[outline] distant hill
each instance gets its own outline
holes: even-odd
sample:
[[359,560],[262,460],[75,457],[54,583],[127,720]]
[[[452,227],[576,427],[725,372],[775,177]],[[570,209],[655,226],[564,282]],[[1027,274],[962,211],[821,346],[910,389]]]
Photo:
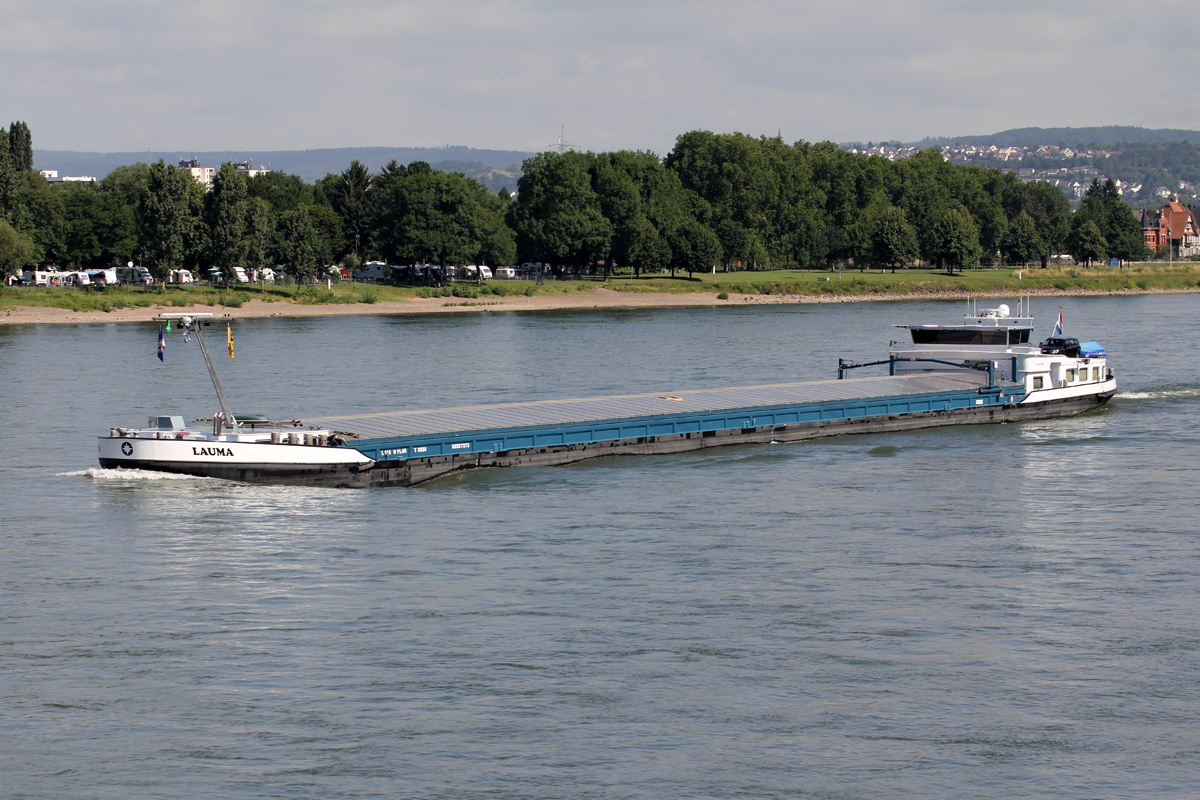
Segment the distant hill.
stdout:
[[[34,150],[35,169],[57,169],[60,175],[92,175],[101,179],[116,167],[149,160],[176,163],[182,159],[198,158],[204,166],[217,166],[227,161],[253,160],[254,165],[270,165],[271,169],[297,175],[309,182],[343,170],[356,158],[375,172],[392,159],[404,165],[417,160],[426,161],[445,171],[463,171],[468,164],[482,174],[497,171],[511,172],[515,165],[518,175],[520,162],[535,154],[523,151],[489,150],[457,146],[446,146],[437,148],[390,148],[386,147],[338,148],[290,151],[187,151],[102,153],[75,151]],[[515,177],[507,188],[515,191]],[[508,185],[502,176],[502,185]],[[447,168],[443,164],[456,165]]]
[[505,187],[511,194],[517,192],[517,182],[522,173],[521,164],[514,163],[503,169],[491,167],[479,161],[471,161],[467,162],[447,160],[430,164],[432,168],[436,172],[463,173],[467,178],[472,178],[497,193]]
[[1012,129],[993,134],[950,137],[929,137],[919,142],[909,143],[923,147],[937,147],[954,143],[1004,147],[1009,146],[1030,146],[1067,144],[1073,147],[1114,145],[1118,143],[1160,144],[1184,141],[1200,143],[1200,131],[1176,129],[1151,129],[1129,126],[1101,126],[1103,127],[1025,128]]

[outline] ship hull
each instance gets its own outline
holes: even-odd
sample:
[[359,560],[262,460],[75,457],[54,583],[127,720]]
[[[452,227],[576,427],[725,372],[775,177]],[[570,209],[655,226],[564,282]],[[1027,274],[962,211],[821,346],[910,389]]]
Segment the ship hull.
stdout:
[[998,424],[1071,417],[1101,408],[1115,394],[1114,390],[1028,405],[998,406],[835,420],[738,430],[733,429],[700,433],[688,433],[587,444],[531,448],[500,453],[484,453],[442,456],[395,461],[381,461],[368,471],[356,474],[345,485],[369,487],[413,486],[455,472],[489,467],[560,466],[592,459],[620,455],[652,455],[678,453],[725,446],[798,442],[836,436],[899,432],[960,425]]
[[792,424],[631,438],[592,443],[523,448],[499,452],[464,453],[389,461],[372,461],[351,447],[310,447],[268,444],[228,446],[229,455],[205,455],[196,443],[153,440],[132,440],[133,454],[121,452],[125,439],[101,439],[100,465],[105,468],[141,469],[250,483],[357,488],[414,486],[458,471],[484,468],[530,466],[560,466],[608,456],[672,454],[735,445],[796,442],[836,436],[899,432],[962,425],[998,424],[1071,417],[1102,407],[1115,393],[1115,385],[1100,392],[1035,402],[837,419]]

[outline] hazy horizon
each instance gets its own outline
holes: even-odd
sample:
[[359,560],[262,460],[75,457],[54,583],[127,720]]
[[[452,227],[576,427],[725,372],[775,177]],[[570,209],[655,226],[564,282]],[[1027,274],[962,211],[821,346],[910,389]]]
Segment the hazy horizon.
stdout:
[[[0,104],[8,118],[29,123],[38,149],[101,152],[270,151],[360,147],[440,147],[451,141],[466,147],[537,152],[555,144],[564,123],[566,140],[584,150],[671,149],[676,134],[697,128],[816,141],[907,141],[1026,127],[1125,125],[1183,128],[1200,125],[1200,108],[1180,106],[1198,53],[1181,37],[1168,35],[1186,7],[1175,1],[1141,9],[1111,2],[1049,4],[920,2],[903,6],[867,0],[850,13],[826,4],[756,0],[736,5],[655,0],[600,5],[522,0],[351,2],[329,7],[312,2],[210,3],[199,6],[102,2],[77,6],[4,0],[8,54],[0,71]],[[1171,70],[1156,70],[1151,90],[1137,64],[1175,64]]]

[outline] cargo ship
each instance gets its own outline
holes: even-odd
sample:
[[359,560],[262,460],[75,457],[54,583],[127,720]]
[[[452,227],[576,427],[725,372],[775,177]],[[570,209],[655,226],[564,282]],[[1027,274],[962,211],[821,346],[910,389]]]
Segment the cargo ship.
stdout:
[[[115,427],[99,440],[100,465],[105,468],[146,469],[247,482],[352,487],[413,486],[459,470],[499,467],[562,465],[605,456],[664,454],[743,444],[793,442],[838,435],[894,432],[946,426],[1019,422],[1074,416],[1103,406],[1117,391],[1116,379],[1101,345],[1062,336],[1061,313],[1053,336],[1036,343],[1032,318],[1019,302],[1015,315],[1007,304],[979,310],[972,302],[961,324],[943,326],[929,323],[896,326],[908,332],[883,359],[864,363],[841,359],[836,379],[792,383],[400,411],[277,421],[264,416],[235,414],[230,407],[202,337],[202,327],[212,321],[197,315],[165,315],[196,336],[221,407],[207,428],[188,427],[180,415],[154,416],[144,428]],[[856,369],[887,368],[887,375],[854,377]]]

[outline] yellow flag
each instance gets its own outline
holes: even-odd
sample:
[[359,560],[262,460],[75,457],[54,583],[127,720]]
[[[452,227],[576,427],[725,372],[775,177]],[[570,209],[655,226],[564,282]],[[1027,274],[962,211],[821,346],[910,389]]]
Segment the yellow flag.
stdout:
[[227,336],[229,355],[232,360],[234,357],[234,341],[232,335],[231,328],[227,323]]

